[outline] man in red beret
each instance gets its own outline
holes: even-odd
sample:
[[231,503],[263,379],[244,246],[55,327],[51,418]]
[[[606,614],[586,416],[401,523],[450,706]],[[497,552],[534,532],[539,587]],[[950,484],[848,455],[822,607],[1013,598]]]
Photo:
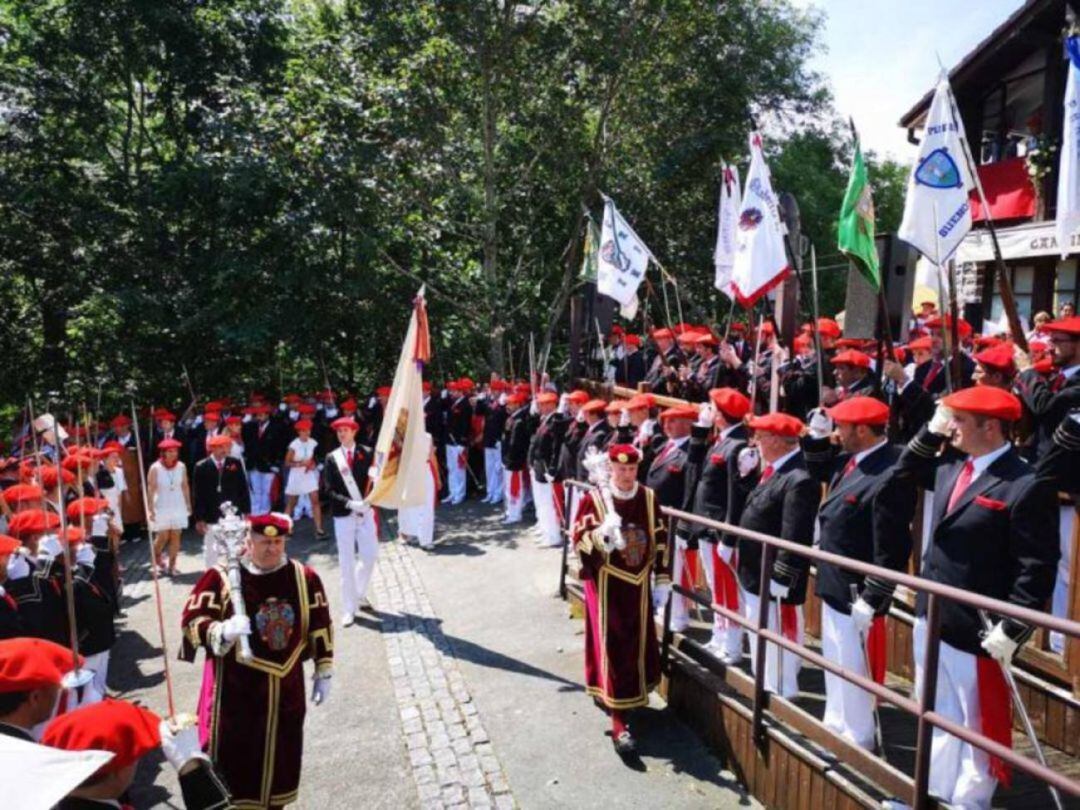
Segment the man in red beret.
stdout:
[[823,390],[822,403],[827,406],[855,396],[880,396],[876,388],[871,371],[873,361],[868,354],[854,349],[849,349],[836,354],[830,361],[834,371],[836,383],[835,388]]
[[8,566],[13,554],[17,553],[21,545],[18,540],[7,535],[0,534],[0,640],[13,638],[28,635],[16,598],[8,593],[4,586],[8,578]]
[[[301,768],[305,696],[303,661],[314,661],[311,701],[318,707],[329,697],[333,658],[333,632],[329,606],[321,579],[313,569],[287,557],[286,542],[292,530],[291,517],[274,512],[250,518],[250,531],[240,569],[240,590],[244,595],[245,615],[236,614],[224,565],[206,571],[190,593],[182,614],[183,658],[193,662],[198,648],[205,649],[208,670],[203,683],[213,685],[201,695],[199,708],[200,728],[207,730],[206,750],[219,773],[224,777],[238,806],[280,807],[297,801]],[[249,641],[251,658],[243,658],[241,637]]]
[[528,395],[514,390],[506,399],[507,417],[504,426],[500,449],[503,469],[505,512],[503,524],[513,524],[521,521],[528,488],[528,456],[531,439],[532,425]]
[[[215,435],[206,440],[210,454],[195,465],[193,476],[193,512],[197,532],[205,537],[209,525],[221,520],[221,506],[227,502],[232,503],[241,514],[248,514],[251,508],[249,487],[242,461],[231,456],[232,439],[226,435]],[[213,542],[204,541],[204,561],[208,570],[216,564],[218,553]]]
[[[805,425],[796,418],[782,412],[752,417],[747,424],[753,433],[752,445],[741,452],[737,464],[740,475],[729,510],[728,522],[745,529],[776,536],[807,546],[812,544],[821,488],[808,471],[799,443]],[[759,599],[776,600],[777,610],[767,610],[770,627],[796,643],[802,643],[803,624],[802,607],[806,598],[808,559],[784,550],[777,551],[771,573],[768,593],[760,593],[763,548],[761,544],[733,535],[725,535],[723,543],[737,546],[737,571],[741,587],[744,615],[753,619],[758,615]],[[798,693],[797,677],[800,661],[796,655],[784,655],[776,645],[768,645],[765,658],[765,684],[767,689],[786,697]]]
[[161,441],[172,439],[181,443],[181,456],[184,452],[187,444],[187,434],[185,429],[177,423],[177,417],[173,412],[165,408],[160,408],[155,411],[154,416],[156,427],[153,440],[150,444],[152,459],[156,459],[158,455],[158,446]]
[[467,492],[467,479],[468,449],[471,445],[473,408],[468,396],[468,388],[459,380],[446,384],[452,395],[446,405],[445,415],[446,435],[446,459],[448,494],[441,502],[445,504],[458,505],[465,500]]
[[580,558],[586,610],[585,665],[587,693],[610,712],[614,749],[622,756],[633,756],[636,747],[624,714],[629,710],[647,705],[650,691],[660,682],[658,642],[650,608],[654,601],[665,601],[670,584],[666,521],[662,518],[655,494],[637,481],[641,452],[630,444],[613,444],[608,451],[609,476],[601,475],[600,488],[588,491],[582,498],[572,529],[572,543]]
[[38,509],[22,511],[12,517],[8,524],[8,533],[20,542],[21,548],[12,553],[8,560],[4,585],[8,596],[16,601],[26,634],[42,638],[60,637],[63,642],[63,629],[66,625],[66,604],[63,593],[52,587],[52,583],[46,581],[47,571],[45,564],[38,559],[40,543],[43,537],[56,532],[60,525],[59,516],[51,511]]
[[57,710],[64,684],[64,676],[71,671],[74,662],[71,649],[41,638],[18,637],[0,641],[0,734],[31,742],[36,740],[36,729],[50,719]]
[[621,345],[617,346],[609,361],[609,376],[615,384],[631,388],[635,388],[646,377],[646,369],[644,357],[641,350],[641,336],[634,334],[625,334],[622,339]]
[[541,391],[535,398],[535,428],[531,437],[528,455],[532,495],[535,507],[537,523],[535,529],[538,535],[537,543],[543,547],[561,547],[563,543],[560,524],[561,504],[557,506],[555,485],[557,472],[559,447],[569,424],[567,395],[560,396],[550,391]]
[[[726,521],[728,516],[729,483],[738,478],[737,457],[750,438],[743,419],[750,409],[750,400],[735,388],[716,388],[709,392],[710,402],[702,408],[692,429],[687,462],[684,509],[713,520]],[[699,556],[714,602],[736,612],[740,610],[737,579],[732,566],[733,548],[719,544],[718,532],[696,524],[680,522],[676,530],[698,544]],[[728,665],[738,663],[742,657],[742,628],[715,612],[712,634],[708,648]]]
[[189,464],[193,466],[209,455],[209,440],[221,432],[221,417],[219,408],[207,405],[202,414],[197,416],[187,435],[188,459]]
[[329,496],[339,560],[343,607],[341,622],[346,627],[353,625],[357,612],[370,607],[367,592],[378,554],[378,533],[374,510],[364,499],[371,489],[370,475],[374,455],[371,448],[357,443],[360,426],[353,418],[341,417],[331,424],[340,445],[326,457],[323,473],[325,485]]
[[473,404],[474,410],[474,418],[479,417],[484,421],[481,433],[485,478],[485,497],[482,502],[493,505],[499,505],[503,503],[505,485],[501,446],[505,426],[508,415],[506,401],[510,385],[502,380],[496,379],[491,382],[487,390],[477,395]]
[[[922,554],[922,577],[1035,610],[1043,610],[1053,590],[1054,571],[1060,556],[1055,488],[1021,458],[1010,441],[1012,425],[1022,416],[1018,397],[1001,389],[982,386],[964,389],[943,398],[929,424],[909,444],[900,461],[900,469],[933,494],[931,536]],[[1000,620],[985,637],[979,616],[973,609],[943,599],[941,606],[941,634],[936,711],[952,721],[981,731],[1005,746],[1011,745],[1011,699],[1000,667],[1009,666],[1019,646],[1032,634],[1029,627],[1011,619]],[[1008,778],[1006,765],[942,730],[934,729],[931,755],[930,794],[957,806],[988,807],[999,779]],[[918,594],[914,632],[917,694],[921,690],[923,657],[926,646],[927,595]],[[981,711],[990,704],[999,711]]]
[[[818,514],[818,542],[821,550],[899,571],[905,570],[911,551],[911,526],[916,502],[916,489],[910,476],[896,474],[901,449],[886,440],[890,406],[875,398],[857,395],[827,410],[812,410],[803,448],[809,472],[828,488]],[[895,587],[889,582],[867,578],[823,561],[817,565],[816,592],[822,603],[822,654],[831,661],[879,682],[884,683],[886,642],[885,619]],[[852,743],[869,750],[875,746],[874,696],[826,671],[825,725]]]
[[[949,329],[948,340],[953,352],[960,351],[962,372],[960,380],[953,380],[953,389],[970,386],[975,364],[971,357],[959,347],[952,346],[951,315],[943,318],[937,315],[926,322],[926,326],[930,333],[932,358],[931,362],[918,366],[915,373],[915,382],[937,398],[946,392],[948,375],[944,365],[948,360],[944,350],[946,338],[943,331]],[[961,318],[958,322],[958,332],[962,343],[972,335],[972,326]]]
[[1013,387],[1013,381],[1016,374],[1016,367],[1014,359],[1014,345],[1009,342],[1001,342],[984,349],[973,356],[976,366],[973,375],[973,381],[975,385],[989,385],[1011,391]]
[[676,380],[679,368],[686,364],[686,359],[676,343],[675,335],[670,328],[659,328],[653,330],[651,335],[655,349],[654,355],[644,380],[654,392],[666,388],[667,382]]
[[272,509],[272,492],[281,469],[287,443],[284,433],[276,422],[270,420],[270,407],[264,403],[253,406],[253,418],[242,427],[244,464],[247,470],[251,489],[251,514],[265,514]]

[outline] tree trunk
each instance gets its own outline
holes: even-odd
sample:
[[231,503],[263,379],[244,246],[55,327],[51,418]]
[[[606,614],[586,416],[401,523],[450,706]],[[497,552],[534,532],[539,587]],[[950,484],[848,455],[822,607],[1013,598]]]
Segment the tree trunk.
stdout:
[[483,128],[484,213],[482,235],[482,269],[487,288],[489,348],[489,362],[491,369],[503,375],[505,362],[503,339],[504,329],[502,322],[500,301],[501,297],[498,273],[498,195],[496,185],[495,148],[497,114],[493,86],[494,82],[492,53],[489,44],[485,42],[481,57]]
[[67,365],[65,342],[68,317],[67,308],[47,294],[41,305],[42,330],[43,340],[39,356],[40,380],[47,396],[50,392],[62,393],[66,379]]

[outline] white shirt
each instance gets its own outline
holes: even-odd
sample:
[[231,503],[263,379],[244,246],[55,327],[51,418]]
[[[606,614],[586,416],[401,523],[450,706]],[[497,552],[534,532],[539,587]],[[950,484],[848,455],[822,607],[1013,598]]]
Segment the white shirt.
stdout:
[[734,430],[740,426],[740,424],[736,423],[722,430],[719,435],[721,441],[729,437]]
[[1062,369],[1060,372],[1065,379],[1068,380],[1072,378],[1080,369],[1080,364],[1076,364],[1069,367]]
[[1007,441],[997,449],[978,457],[969,457],[968,460],[972,463],[973,467],[972,475],[970,483],[974,483],[985,470],[995,461],[1004,454],[1012,447]]
[[801,451],[800,447],[796,446],[796,448],[775,460],[770,462],[765,462],[763,461],[766,467],[770,466],[774,469],[774,474],[789,460]]

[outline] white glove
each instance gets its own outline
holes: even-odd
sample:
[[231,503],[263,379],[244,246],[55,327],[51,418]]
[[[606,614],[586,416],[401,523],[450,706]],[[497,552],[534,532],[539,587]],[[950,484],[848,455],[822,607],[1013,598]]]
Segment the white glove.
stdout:
[[585,420],[585,412],[580,409],[575,417],[575,421],[578,423],[583,423]]
[[367,511],[368,507],[364,500],[349,500],[346,505],[354,514],[361,515]]
[[789,586],[780,584],[774,580],[770,580],[770,597],[778,600],[787,598],[790,590]]
[[242,418],[242,423],[246,424],[252,421],[252,416],[249,414],[245,414]]
[[280,402],[278,408],[279,412],[284,413],[288,411],[288,404],[284,402]]
[[933,415],[928,424],[928,430],[932,433],[939,436],[947,436],[951,433],[949,426],[953,417],[953,412],[949,407],[939,402]]
[[706,403],[700,408],[696,424],[698,427],[711,428],[715,420],[715,409],[710,403]]
[[77,549],[75,555],[75,562],[81,565],[93,566],[95,558],[95,551],[92,545],[85,543],[81,543]]
[[9,558],[7,564],[7,579],[12,581],[26,577],[30,575],[30,569],[29,564],[24,554],[14,553]]
[[373,396],[369,398],[367,406],[369,410],[375,407],[377,401],[377,397]]
[[63,549],[58,538],[54,535],[50,535],[40,539],[38,550],[38,559],[49,559],[57,557],[63,553]]
[[440,396],[443,400],[449,398],[449,391],[445,389],[444,388],[441,392]]
[[1080,425],[1080,408],[1077,409],[1075,409],[1068,414],[1068,418]]
[[757,362],[752,360],[745,363],[747,372],[751,377],[756,376],[760,372],[760,368]]
[[614,512],[608,512],[601,523],[599,529],[600,533],[607,538],[615,538],[617,531],[621,529],[621,516]]
[[654,424],[651,420],[647,420],[641,424],[639,431],[639,435],[643,441],[649,439],[653,436],[655,428]]
[[832,434],[834,430],[834,422],[824,409],[819,407],[810,411],[808,415],[808,425],[810,437],[814,439],[822,439],[826,438]]
[[329,697],[331,689],[332,678],[326,676],[322,677],[316,676],[313,680],[313,685],[311,697],[312,703],[317,706],[321,705]]
[[529,410],[530,415],[538,415],[539,411],[538,404],[534,398],[530,403]]
[[860,636],[865,637],[871,625],[874,618],[874,609],[865,600],[860,597],[855,600],[851,607],[851,616],[852,622]]
[[368,470],[368,477],[373,480],[378,478],[380,474],[380,469],[375,465],[371,465]]
[[246,636],[251,634],[251,629],[250,618],[246,616],[234,615],[222,622],[221,634],[223,639],[226,643],[230,643],[234,642],[242,636]]
[[298,420],[299,416],[299,410],[289,410],[289,418],[294,421]]
[[738,470],[740,477],[747,477],[760,467],[760,456],[756,447],[746,447],[739,451],[737,462]]
[[625,409],[620,412],[618,423],[618,427],[626,427],[630,425],[630,420],[629,413]]
[[501,393],[498,399],[498,404],[501,406],[505,406],[507,402],[507,396],[505,393]]
[[106,513],[98,513],[92,518],[91,531],[91,536],[104,536],[108,533],[110,520]]
[[477,401],[486,401],[488,398],[488,394],[486,391],[481,393],[476,396]]
[[658,610],[663,609],[668,600],[670,593],[670,585],[656,585],[653,590],[653,599],[654,609]]
[[734,557],[735,547],[726,545],[722,543],[718,545],[717,550],[718,555],[723,562],[729,566],[731,565]]
[[201,415],[197,415],[193,421],[193,426],[198,426],[202,424],[203,422],[203,416]]
[[558,402],[557,411],[560,415],[564,415],[568,412],[569,406],[569,395],[566,393],[561,394]]
[[199,740],[198,728],[195,723],[181,723],[174,731],[174,726],[167,720],[161,720],[159,727],[162,753],[172,766],[178,771],[194,759],[210,760],[202,750]]
[[998,622],[981,642],[982,648],[992,657],[1004,666],[1009,665],[1020,645],[1006,634],[1002,622]]
[[329,406],[324,408],[324,412],[327,418],[333,418],[337,416],[338,410],[336,406]]

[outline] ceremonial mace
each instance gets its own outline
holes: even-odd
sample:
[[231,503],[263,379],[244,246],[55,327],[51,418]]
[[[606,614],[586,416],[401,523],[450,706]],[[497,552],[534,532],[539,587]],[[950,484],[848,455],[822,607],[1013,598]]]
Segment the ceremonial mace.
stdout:
[[[249,525],[231,502],[225,502],[220,507],[223,517],[219,522],[208,527],[208,542],[214,542],[218,551],[226,558],[226,569],[235,616],[247,617],[246,606],[243,597],[239,559],[249,533]],[[241,635],[238,640],[238,657],[241,662],[248,662],[253,658],[248,635]]]
[[[606,511],[616,515],[610,484],[611,473],[610,462],[607,454],[590,445],[583,460],[583,465],[588,472],[589,481],[594,484],[600,496]],[[601,539],[605,552],[609,554],[614,550],[624,550],[627,546],[620,527],[616,527],[613,541],[609,541],[605,534]]]
[[[147,482],[147,476],[139,429],[137,412],[132,398],[131,407],[134,434],[136,442],[137,459],[140,476],[141,492],[147,528],[147,535],[150,546],[150,567],[156,602],[159,634],[161,642],[169,717],[176,719],[176,714],[174,704],[173,691],[166,636],[162,599],[159,580],[158,557],[155,551],[155,532],[150,524]],[[153,415],[153,406],[149,412]]]

